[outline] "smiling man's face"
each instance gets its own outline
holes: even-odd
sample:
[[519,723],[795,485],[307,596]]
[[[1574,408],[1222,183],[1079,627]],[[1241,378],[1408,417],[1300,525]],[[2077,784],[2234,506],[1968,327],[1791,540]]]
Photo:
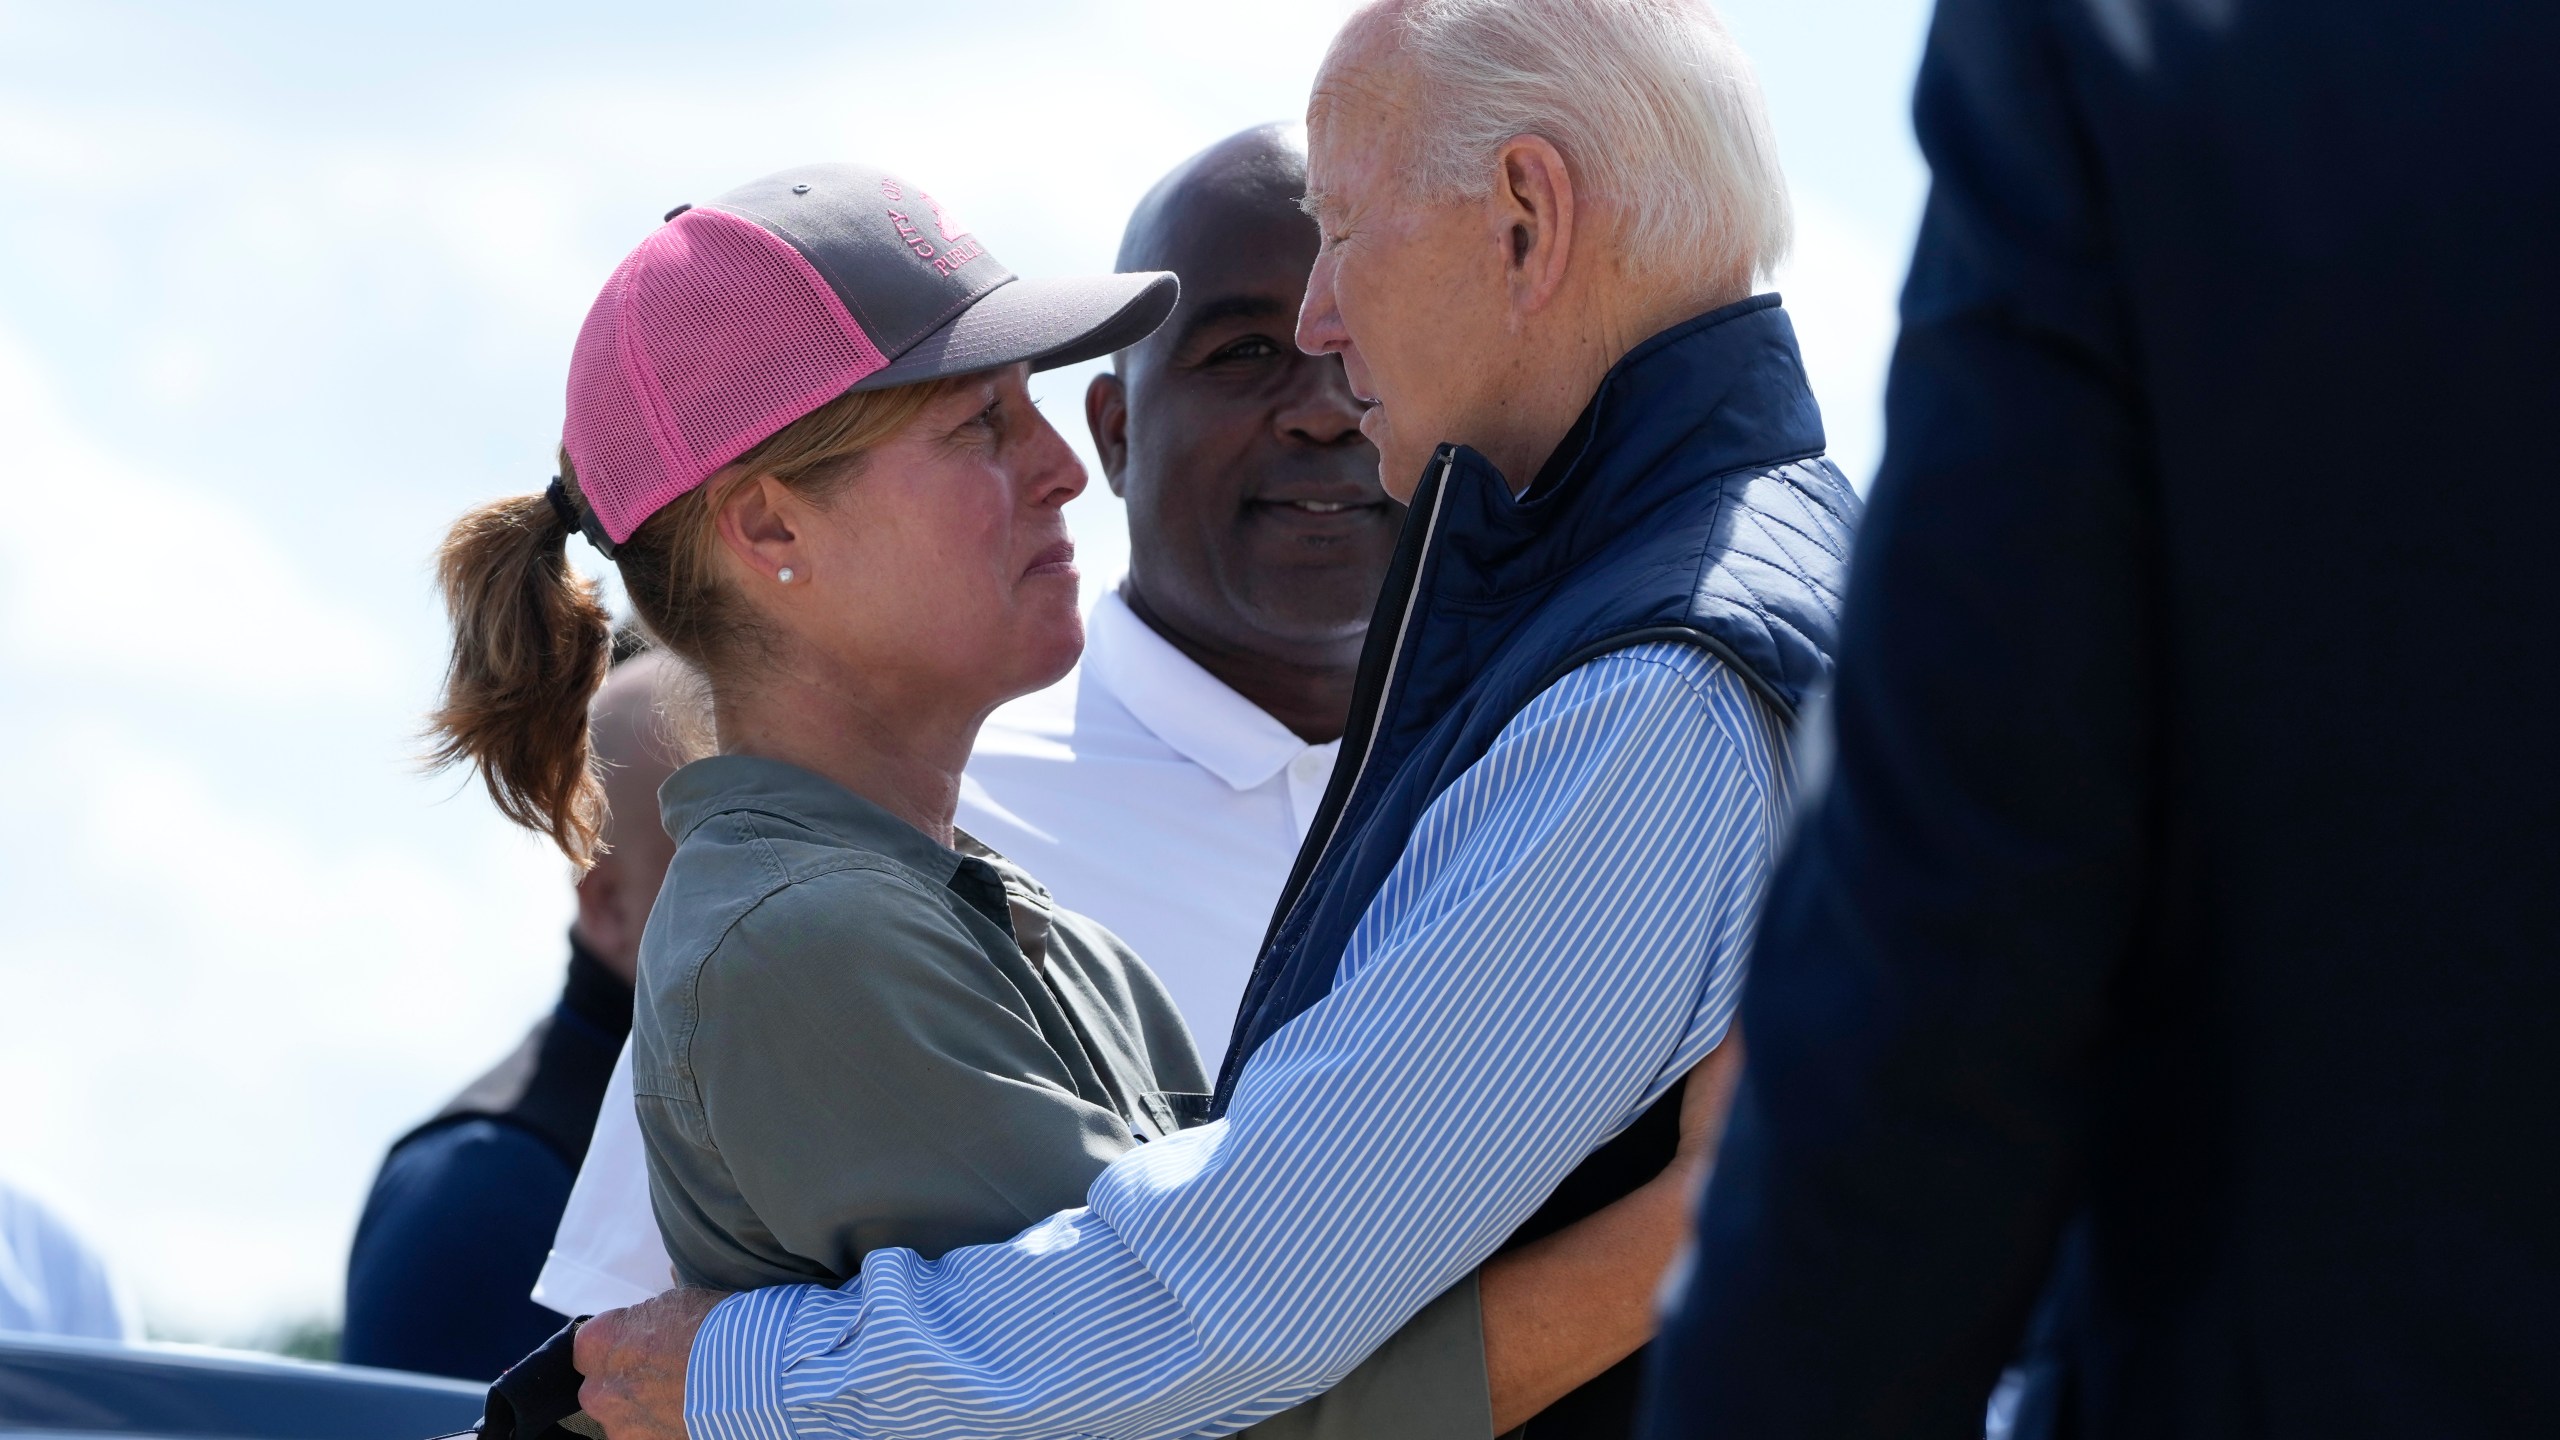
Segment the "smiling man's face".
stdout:
[[1362,410],[1336,357],[1303,354],[1292,341],[1293,325],[1317,243],[1316,226],[1298,209],[1298,162],[1285,141],[1240,139],[1207,155],[1186,182],[1154,199],[1135,225],[1125,261],[1177,272],[1182,301],[1161,330],[1122,357],[1117,375],[1099,378],[1088,405],[1105,471],[1129,507],[1132,590],[1151,617],[1197,645],[1311,665],[1338,664],[1358,651],[1403,515],[1379,486],[1376,452],[1359,432]]

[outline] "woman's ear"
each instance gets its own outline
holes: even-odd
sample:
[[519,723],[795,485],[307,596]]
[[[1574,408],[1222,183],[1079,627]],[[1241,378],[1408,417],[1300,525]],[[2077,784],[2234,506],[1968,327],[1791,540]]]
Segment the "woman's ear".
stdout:
[[770,581],[787,585],[809,574],[800,528],[805,503],[778,480],[768,475],[753,475],[733,484],[718,500],[714,527],[725,549],[748,570]]

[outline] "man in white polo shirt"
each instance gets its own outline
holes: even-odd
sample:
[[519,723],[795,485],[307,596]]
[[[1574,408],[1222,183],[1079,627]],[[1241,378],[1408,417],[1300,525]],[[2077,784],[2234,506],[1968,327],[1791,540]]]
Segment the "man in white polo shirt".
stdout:
[[[1123,583],[1094,606],[1081,666],[1059,685],[1002,709],[983,730],[960,796],[959,826],[1040,878],[1061,904],[1098,919],[1125,938],[1164,980],[1215,1073],[1278,894],[1330,777],[1365,632],[1403,515],[1384,492],[1340,358],[1301,353],[1291,337],[1319,236],[1301,209],[1306,156],[1293,127],[1272,126],[1235,135],[1178,166],[1139,203],[1125,231],[1117,268],[1177,272],[1182,300],[1166,323],[1090,384],[1086,414],[1109,484],[1126,503],[1132,563]],[[571,1316],[634,1304],[673,1285],[650,1206],[625,1054],[534,1298]]]

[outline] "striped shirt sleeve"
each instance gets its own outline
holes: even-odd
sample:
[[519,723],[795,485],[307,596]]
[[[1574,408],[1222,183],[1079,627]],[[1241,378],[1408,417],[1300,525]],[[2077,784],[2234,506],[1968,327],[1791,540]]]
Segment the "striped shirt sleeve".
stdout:
[[729,1297],[701,1328],[691,1358],[685,1418],[696,1440],[1207,1436],[1229,1433],[1329,1387],[1428,1302],[1487,1258],[1591,1149],[1624,1127],[1722,1038],[1738,997],[1753,921],[1787,802],[1783,727],[1732,672],[1695,647],[1659,643],[1614,653],[1580,666],[1527,705],[1477,763],[1431,805],[1348,945],[1333,991],[1274,1035],[1245,1067],[1226,1119],[1131,1151],[1095,1180],[1085,1209],[1058,1214],[1002,1244],[964,1248],[930,1263],[905,1250],[876,1250],[843,1288],[781,1287]]

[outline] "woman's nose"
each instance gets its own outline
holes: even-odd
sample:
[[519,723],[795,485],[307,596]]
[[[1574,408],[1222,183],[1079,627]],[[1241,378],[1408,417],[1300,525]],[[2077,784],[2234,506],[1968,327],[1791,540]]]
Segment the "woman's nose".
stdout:
[[1027,473],[1032,503],[1043,505],[1062,505],[1082,492],[1089,481],[1087,471],[1070,445],[1042,413],[1035,409],[1037,431],[1032,443],[1034,451]]

